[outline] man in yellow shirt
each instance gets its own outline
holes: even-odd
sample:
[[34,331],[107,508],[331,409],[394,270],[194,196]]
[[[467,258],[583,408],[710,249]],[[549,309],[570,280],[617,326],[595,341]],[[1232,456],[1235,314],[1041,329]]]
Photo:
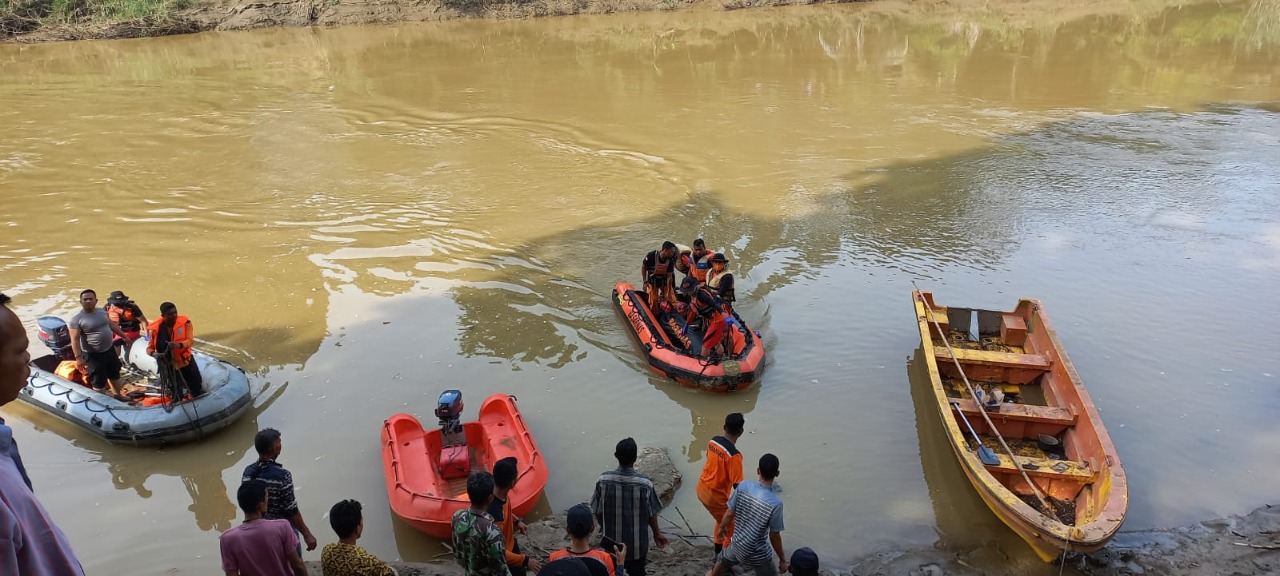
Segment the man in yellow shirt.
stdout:
[[699,499],[715,520],[714,550],[717,555],[729,544],[733,533],[732,521],[722,532],[722,521],[728,509],[728,500],[733,490],[743,479],[742,454],[736,449],[736,443],[744,431],[745,419],[741,413],[732,413],[725,417],[724,436],[716,436],[709,442],[706,461],[697,485],[697,494]]
[[329,516],[330,524],[339,538],[339,542],[328,544],[323,548],[321,557],[322,571],[325,576],[397,576],[397,573],[384,562],[366,551],[356,543],[362,533],[363,528],[362,507],[358,501],[348,499],[338,502],[331,508]]

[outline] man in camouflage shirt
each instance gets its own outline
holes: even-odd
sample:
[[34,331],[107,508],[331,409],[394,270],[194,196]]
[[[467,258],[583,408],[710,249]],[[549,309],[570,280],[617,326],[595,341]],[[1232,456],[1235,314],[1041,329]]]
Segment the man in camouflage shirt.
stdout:
[[452,518],[452,545],[454,558],[464,569],[466,576],[511,576],[506,563],[504,538],[498,526],[486,511],[493,497],[494,479],[490,473],[481,471],[470,474],[467,483],[467,492],[471,502],[471,507],[456,512]]

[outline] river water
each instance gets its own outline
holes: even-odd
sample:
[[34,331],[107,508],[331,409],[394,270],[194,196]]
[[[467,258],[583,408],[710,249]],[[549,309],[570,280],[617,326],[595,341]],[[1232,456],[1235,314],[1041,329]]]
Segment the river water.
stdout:
[[[256,397],[251,415],[204,443],[159,450],[113,447],[16,402],[1,411],[17,431],[39,496],[69,535],[91,574],[207,574],[218,570],[217,534],[240,521],[231,497],[259,426],[280,428],[304,515],[323,543],[335,541],[324,515],[339,498],[365,503],[364,546],[387,559],[426,560],[443,549],[389,514],[377,442],[382,419],[404,410],[428,419],[440,390],[463,389],[472,417],[488,393],[514,393],[553,471],[540,515],[585,500],[620,437],[668,448],[686,478],[675,502],[700,533],[712,529],[692,490],[707,443],[729,411],[745,412],[747,472],[765,451],[781,456],[789,548],[809,544],[836,567],[866,554],[913,546],[994,546],[1030,571],[1039,562],[978,503],[918,410],[910,361],[919,342],[909,296],[913,279],[945,303],[1007,309],[1021,296],[1041,298],[1101,412],[1129,474],[1131,504],[1126,529],[1165,527],[1248,510],[1274,499],[1280,452],[1280,323],[1280,12],[1269,2],[1056,3],[942,7],[890,2],[822,7],[223,33],[127,41],[0,47],[0,284],[30,328],[41,313],[72,314],[80,289],[124,290],[151,314],[167,299],[193,318],[200,347],[250,371]],[[667,238],[687,243],[700,236],[727,252],[739,277],[740,313],[763,334],[771,358],[761,385],[731,396],[701,394],[649,375],[607,298],[614,281],[636,279],[640,257]]]

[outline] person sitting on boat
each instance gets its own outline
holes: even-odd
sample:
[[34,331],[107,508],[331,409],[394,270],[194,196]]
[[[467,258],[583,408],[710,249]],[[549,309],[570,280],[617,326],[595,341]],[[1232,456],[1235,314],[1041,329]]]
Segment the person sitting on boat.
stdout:
[[674,283],[674,273],[676,269],[676,253],[677,247],[673,242],[665,241],[659,250],[652,251],[647,254],[642,263],[642,275],[644,288],[648,297],[648,305],[651,311],[656,310],[659,300],[671,300]]
[[700,355],[708,358],[712,350],[719,346],[727,333],[726,326],[735,322],[731,316],[726,315],[724,305],[720,298],[706,286],[699,283],[696,278],[687,277],[682,281],[679,291],[690,297],[690,308],[687,323],[691,325],[695,319],[700,319],[703,327],[702,345]]
[[736,300],[734,285],[734,276],[727,268],[728,259],[722,254],[717,253],[709,258],[712,269],[707,275],[706,284],[724,303],[727,313],[732,313],[733,304]]
[[165,302],[160,306],[161,318],[154,321],[148,327],[148,339],[147,352],[157,359],[161,369],[161,376],[166,378],[166,371],[176,372],[181,378],[193,398],[203,394],[202,377],[192,354],[193,338],[193,331],[191,322],[187,317],[179,315],[175,303]]

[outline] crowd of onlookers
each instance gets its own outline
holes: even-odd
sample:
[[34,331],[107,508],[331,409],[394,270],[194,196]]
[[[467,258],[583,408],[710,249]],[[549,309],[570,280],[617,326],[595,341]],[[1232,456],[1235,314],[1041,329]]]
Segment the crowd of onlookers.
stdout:
[[[452,515],[451,551],[468,576],[538,575],[567,576],[646,576],[650,542],[664,548],[669,542],[657,524],[661,504],[651,479],[634,469],[639,452],[635,441],[628,437],[617,444],[614,454],[619,466],[600,475],[589,503],[570,507],[565,516],[570,545],[542,559],[522,551],[515,536],[528,528],[511,513],[507,496],[519,477],[514,457],[497,461],[491,471],[475,471],[468,477],[466,490],[471,506]],[[761,576],[787,572],[801,576],[818,574],[818,558],[809,548],[799,548],[788,559],[782,546],[783,506],[773,483],[780,473],[780,459],[769,453],[758,458],[757,480],[744,479],[743,458],[736,445],[745,424],[742,414],[732,413],[725,418],[724,435],[710,439],[707,459],[697,485],[697,495],[714,519],[714,559],[708,559],[708,576],[749,571]],[[281,433],[267,427],[254,436],[258,459],[245,469],[235,496],[245,521],[220,535],[221,566],[227,576],[294,576],[308,574],[301,550],[315,550],[318,541],[297,507],[291,474],[277,460],[282,450]],[[0,418],[0,574],[20,576],[83,576],[83,570],[67,539],[37,499],[10,428]],[[334,503],[327,518],[339,541],[325,546],[320,557],[324,576],[396,576],[394,569],[356,544],[363,531],[362,505],[352,499]],[[0,293],[0,406],[16,400],[30,374],[29,340],[18,316],[7,307],[10,298]],[[598,528],[602,535],[595,546],[591,539]]]

